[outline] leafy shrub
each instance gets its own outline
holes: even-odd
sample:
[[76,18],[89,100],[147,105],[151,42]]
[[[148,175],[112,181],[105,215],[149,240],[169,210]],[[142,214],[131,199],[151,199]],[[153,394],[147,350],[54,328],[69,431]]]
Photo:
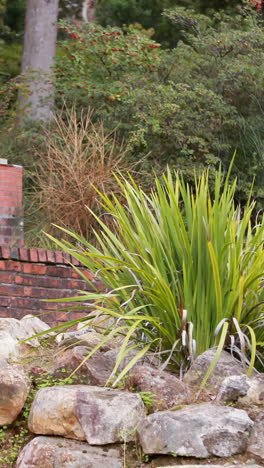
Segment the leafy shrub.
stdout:
[[80,23],[72,23],[60,21],[59,29],[67,34],[67,38],[61,44],[55,69],[57,80],[58,99],[61,94],[64,99],[70,97],[74,100],[79,99],[82,103],[88,101],[97,104],[97,99],[102,99],[102,103],[109,105],[122,99],[122,95],[130,92],[125,81],[127,73],[133,73],[135,78],[141,74],[148,73],[156,68],[157,50],[160,46],[139,31],[129,30],[127,34],[117,28],[110,28],[104,29],[99,26]]
[[8,45],[4,43],[4,42],[0,40],[0,83],[3,83],[14,77],[20,73],[21,51],[22,49],[20,44],[13,43]]
[[[242,361],[247,364],[245,349],[249,348],[250,363],[249,374],[254,364],[257,352],[262,359],[261,349],[264,339],[263,330],[264,300],[263,277],[264,258],[263,254],[264,232],[263,218],[258,220],[254,226],[251,221],[254,204],[249,202],[243,211],[239,206],[235,208],[234,197],[236,183],[229,184],[228,176],[225,181],[220,170],[216,173],[213,194],[210,195],[208,170],[196,179],[194,188],[183,180],[181,176],[168,170],[167,175],[155,180],[155,190],[148,196],[131,177],[128,181],[118,178],[123,196],[123,204],[114,196],[101,194],[103,208],[115,221],[116,229],[113,233],[98,216],[94,215],[101,228],[101,233],[95,233],[100,248],[96,248],[75,234],[67,232],[83,246],[85,253],[78,252],[70,244],[53,239],[65,252],[70,252],[97,276],[108,289],[108,293],[88,294],[79,296],[74,300],[84,302],[86,309],[90,307],[116,318],[116,322],[110,329],[103,343],[117,334],[125,335],[113,374],[115,374],[120,363],[130,350],[135,348],[135,338],[139,349],[138,357],[148,350],[168,352],[172,362],[178,367],[191,362],[193,358],[212,346],[218,345],[220,350],[224,347],[240,354]],[[124,377],[131,363],[120,374],[114,384]],[[90,354],[99,349],[98,345]]]
[[174,50],[166,51],[139,31],[129,31],[127,35],[120,29],[62,23],[63,30],[68,32],[68,39],[63,42],[56,67],[58,106],[62,99],[71,104],[76,101],[77,111],[88,105],[94,108],[94,117],[103,120],[105,128],[110,131],[118,127],[119,139],[125,138],[129,146],[131,156],[137,160],[148,154],[143,160],[144,169],[154,168],[161,174],[166,163],[184,172],[190,178],[194,167],[200,169],[212,165],[217,168],[220,161],[227,168],[234,152],[238,152],[233,170],[238,177],[238,196],[246,201],[252,178],[256,177],[255,194],[262,207],[264,170],[263,149],[263,104],[264,96],[262,83],[264,34],[261,19],[248,9],[239,10],[235,16],[227,17],[221,13],[211,18],[183,8],[164,12],[166,16],[181,34],[182,40]]
[[174,34],[174,29],[166,18],[162,15],[163,9],[174,7],[178,4],[178,0],[156,0],[153,2],[149,2],[149,0],[98,0],[96,3],[96,17],[98,21],[103,27],[110,26],[117,26],[121,28],[125,25],[136,24],[138,23],[142,25],[144,29],[148,29],[152,28],[154,33],[154,39],[166,45],[175,46],[178,40],[177,34]]

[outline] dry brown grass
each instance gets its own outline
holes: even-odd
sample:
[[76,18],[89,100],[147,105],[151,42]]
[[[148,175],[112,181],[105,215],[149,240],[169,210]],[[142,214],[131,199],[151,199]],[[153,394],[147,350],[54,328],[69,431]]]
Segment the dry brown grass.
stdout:
[[[47,225],[54,223],[65,226],[88,239],[92,237],[92,228],[96,226],[95,219],[86,207],[91,209],[98,214],[102,214],[97,193],[94,187],[105,193],[118,193],[119,189],[114,176],[114,172],[124,173],[133,170],[133,165],[127,162],[125,149],[117,143],[115,133],[106,134],[102,123],[94,125],[91,111],[80,119],[77,118],[76,110],[72,108],[57,117],[51,129],[47,131],[46,136],[45,150],[38,157],[38,162],[32,175],[35,181],[35,187],[32,206],[36,209],[41,211]],[[53,230],[49,228],[49,233]]]

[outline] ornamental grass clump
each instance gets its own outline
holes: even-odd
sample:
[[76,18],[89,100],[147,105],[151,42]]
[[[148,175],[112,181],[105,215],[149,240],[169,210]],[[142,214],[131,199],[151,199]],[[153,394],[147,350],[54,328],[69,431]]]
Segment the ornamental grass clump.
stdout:
[[[139,357],[151,350],[162,356],[164,364],[186,368],[197,355],[212,347],[217,346],[216,356],[203,382],[205,383],[223,348],[240,357],[249,375],[257,359],[262,364],[264,337],[264,293],[263,284],[264,262],[264,229],[262,215],[253,223],[254,202],[249,201],[243,209],[233,201],[237,182],[230,183],[229,173],[226,178],[220,170],[216,173],[214,183],[209,185],[209,170],[195,177],[194,185],[187,184],[179,174],[169,170],[161,179],[155,178],[155,188],[147,195],[129,175],[127,180],[120,176],[116,176],[122,195],[122,202],[114,195],[100,193],[103,209],[114,222],[115,229],[110,229],[97,215],[93,214],[101,228],[101,232],[94,232],[99,248],[95,247],[74,233],[66,231],[83,246],[83,251],[77,251],[75,247],[67,242],[56,240],[57,245],[71,254],[94,273],[106,287],[106,292],[82,293],[73,300],[85,303],[84,307],[115,318],[114,324],[106,330],[102,344],[116,335],[123,335],[123,341],[112,376],[114,386],[121,380]],[[135,355],[130,363],[118,374],[118,367],[132,349]],[[99,349],[99,344],[87,358]]]

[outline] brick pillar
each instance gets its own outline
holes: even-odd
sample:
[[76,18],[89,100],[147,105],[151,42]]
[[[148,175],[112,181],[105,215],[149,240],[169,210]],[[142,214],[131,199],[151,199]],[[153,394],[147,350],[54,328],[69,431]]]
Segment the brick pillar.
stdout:
[[22,186],[23,168],[20,166],[8,164],[7,160],[3,159],[0,159],[0,246],[17,247],[23,245],[23,216],[22,193]]

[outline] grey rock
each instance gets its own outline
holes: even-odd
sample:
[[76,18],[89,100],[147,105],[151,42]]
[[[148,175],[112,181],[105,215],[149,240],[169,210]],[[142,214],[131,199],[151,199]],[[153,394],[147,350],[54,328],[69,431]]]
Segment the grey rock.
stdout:
[[55,335],[55,333],[49,332],[50,328],[50,326],[39,318],[39,317],[32,315],[25,315],[20,321],[20,323],[26,331],[29,336],[33,336],[37,334],[44,332],[48,332],[43,335],[44,336],[38,337],[38,339],[36,340],[40,341],[47,338],[48,337]]
[[122,468],[122,464],[120,451],[115,448],[90,447],[87,443],[55,437],[47,437],[41,436],[35,438],[24,447],[19,456],[16,464],[16,468],[86,468]]
[[29,392],[30,388],[30,382],[27,376],[24,371],[17,366],[11,366],[6,363],[2,362],[0,366],[0,424],[1,426],[12,423],[16,418],[21,411],[23,407]]
[[140,365],[131,371],[127,380],[126,381],[126,385],[129,389],[133,388],[136,392],[146,392],[150,394],[150,401],[149,405],[152,410],[158,410],[167,409],[171,407],[188,403],[191,398],[191,392],[189,386],[181,381],[176,376],[165,371],[160,371],[146,365]]
[[260,374],[252,377],[242,376],[234,376],[228,377],[223,381],[216,399],[220,402],[224,402],[226,403],[233,402],[237,402],[241,406],[249,408],[252,408],[252,406],[259,406],[264,408],[264,374]]
[[7,331],[1,330],[0,331],[0,359],[8,361],[9,360],[15,360],[18,358],[19,354],[19,350],[17,346],[17,342]]
[[85,359],[91,350],[85,346],[77,346],[58,354],[55,358],[53,372],[54,377],[58,378],[62,377],[66,377],[74,372],[78,379],[77,383],[82,383],[99,386],[104,386],[107,381],[108,380],[115,365],[116,356],[107,355],[107,353],[97,352],[88,360]]
[[238,401],[241,405],[248,407],[253,406],[251,405],[263,406],[264,409],[264,374],[260,374],[255,376],[254,376],[247,379],[247,383],[249,387],[245,396],[241,395]]
[[[114,349],[104,352],[97,351],[87,360],[85,359],[91,350],[89,346],[77,346],[58,354],[55,359],[53,371],[53,375],[56,377],[66,377],[78,368],[76,374],[78,377],[78,383],[84,383],[97,386],[104,386],[107,382],[114,368],[119,353],[119,349]],[[125,358],[118,368],[118,373],[122,371],[125,367],[137,353],[132,350]],[[144,361],[157,363],[151,355],[142,358],[137,362],[134,365],[132,369],[143,363]],[[89,335],[93,335],[95,333],[89,333]],[[82,342],[83,345],[86,343]]]
[[[255,464],[246,464],[240,465],[242,464],[230,465],[225,465],[227,464],[221,465],[211,465],[213,464],[207,465],[209,464],[203,465],[198,465],[194,464],[196,465],[181,465],[185,468],[263,468],[259,465]],[[177,468],[180,466],[178,465],[169,465],[171,466],[167,466],[157,467],[158,468]]]
[[264,462],[264,447],[263,443],[264,439],[264,411],[262,411],[258,416],[255,421],[254,425],[249,442],[248,448],[248,452],[249,452],[253,455],[259,458]]
[[99,333],[103,330],[108,328],[114,325],[115,323],[115,318],[112,317],[108,315],[104,315],[101,311],[96,310],[92,310],[91,313],[92,319],[89,319],[89,316],[87,321],[81,322],[77,325],[77,330],[83,330],[92,328],[94,330],[98,331]]
[[[72,332],[62,333],[57,336],[55,340],[59,345],[60,347],[64,347],[68,348],[74,346],[85,346],[91,350],[96,346],[101,343],[105,336],[99,333],[92,329],[87,329],[87,326],[84,330],[74,331]],[[120,340],[115,339],[111,339],[102,345],[100,348],[101,351],[107,351],[120,345]]]
[[217,401],[227,403],[233,402],[237,402],[240,397],[244,397],[247,393],[250,387],[249,378],[245,375],[232,376],[225,378],[221,385],[221,386],[216,399]]
[[[232,355],[225,351],[222,351],[219,359],[210,377],[207,382],[207,384],[214,389],[218,390],[222,383],[225,378],[229,376],[240,375],[244,375],[245,371],[240,361],[236,360]],[[198,386],[200,385],[214,357],[216,352],[216,348],[213,348],[206,351],[197,358],[193,363],[190,368],[185,375],[183,379],[184,382],[191,385]]]
[[[29,315],[20,320],[13,318],[0,318],[0,331],[8,332],[17,343],[17,346],[20,341],[27,340],[27,345],[33,347],[38,347],[40,343],[40,340],[36,338],[32,338],[35,334],[47,331],[50,327],[39,319],[40,318]],[[46,334],[43,338],[47,338]]]
[[37,393],[30,412],[29,419],[29,428],[33,433],[45,435],[57,435],[80,440],[87,440],[88,444],[101,445],[118,442],[123,440],[127,441],[134,440],[137,427],[144,417],[144,405],[139,395],[105,388],[81,385],[73,385],[71,386],[59,386],[40,389]]
[[245,411],[232,408],[219,406],[208,403],[192,405],[177,411],[164,411],[155,413],[146,417],[138,429],[139,439],[145,454],[175,454],[179,456],[187,456],[199,458],[206,458],[210,456],[227,457],[244,452],[246,448],[253,422],[248,416]]

